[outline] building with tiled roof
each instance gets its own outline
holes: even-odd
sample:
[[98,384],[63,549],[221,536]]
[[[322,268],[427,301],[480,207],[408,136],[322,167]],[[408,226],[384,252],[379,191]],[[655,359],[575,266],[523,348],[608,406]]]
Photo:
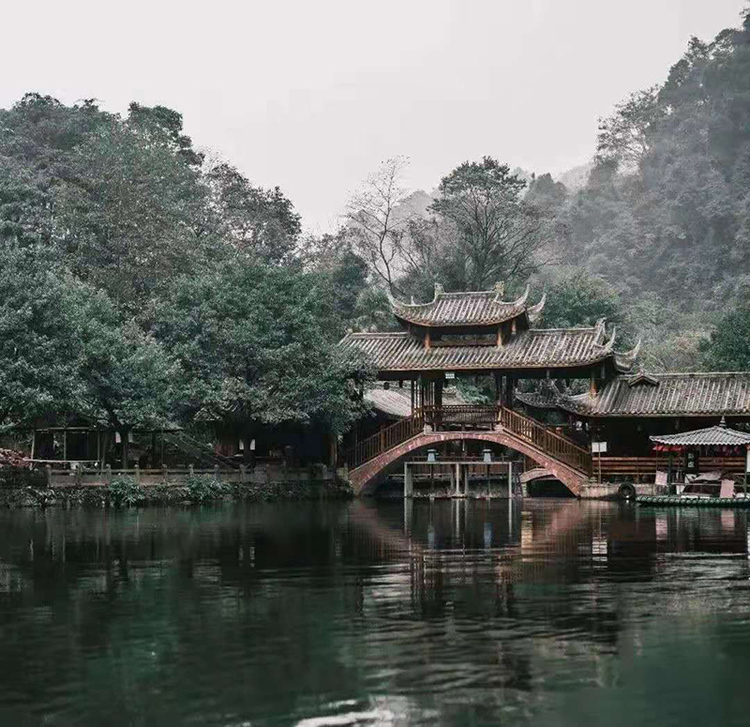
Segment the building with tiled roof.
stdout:
[[639,374],[632,376],[620,376],[607,381],[597,394],[588,393],[570,397],[560,396],[557,403],[560,407],[573,413],[593,418],[630,417],[660,418],[679,417],[750,417],[750,372],[703,372],[699,373],[679,373]]
[[521,377],[603,378],[621,372],[629,372],[634,366],[637,349],[627,353],[615,353],[615,331],[607,332],[604,319],[590,328],[546,329],[533,327],[542,312],[544,297],[534,305],[528,304],[529,290],[514,301],[502,301],[502,286],[483,292],[447,293],[437,284],[433,300],[425,304],[407,304],[391,298],[393,314],[406,330],[394,333],[375,332],[349,333],[341,343],[342,347],[363,351],[377,365],[380,379],[410,379],[419,375],[456,372],[491,373]]

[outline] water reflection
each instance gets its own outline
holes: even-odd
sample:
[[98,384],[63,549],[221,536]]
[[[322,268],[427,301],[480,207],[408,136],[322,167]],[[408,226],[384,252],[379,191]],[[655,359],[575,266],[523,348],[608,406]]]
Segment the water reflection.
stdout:
[[702,718],[709,723],[744,724],[750,699],[739,685],[748,658],[748,525],[745,511],[697,509],[667,510],[574,501],[419,501],[402,503],[321,503],[115,512],[70,510],[0,512],[0,724],[256,724],[328,724],[332,718],[362,724],[540,724],[679,724]]

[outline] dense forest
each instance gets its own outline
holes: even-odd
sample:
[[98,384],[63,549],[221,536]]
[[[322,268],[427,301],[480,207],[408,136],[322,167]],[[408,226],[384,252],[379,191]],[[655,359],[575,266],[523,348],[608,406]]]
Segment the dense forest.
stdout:
[[603,315],[618,326],[622,343],[644,338],[644,366],[653,370],[750,369],[750,266],[750,10],[740,28],[724,30],[709,44],[694,38],[661,85],[632,94],[600,122],[596,154],[584,185],[572,190],[546,173],[525,177],[489,155],[449,170],[430,195],[402,188],[405,158],[386,160],[352,197],[336,233],[304,235],[302,221],[281,188],[261,189],[229,163],[200,154],[184,131],[181,114],[165,107],[131,104],[126,115],[106,113],[92,100],[68,106],[48,96],[30,92],[0,115],[0,426],[12,426],[45,415],[83,414],[120,431],[165,422],[190,422],[201,412],[248,427],[288,422],[313,422],[341,432],[362,412],[355,392],[373,377],[367,361],[342,357],[336,343],[346,330],[391,327],[386,294],[427,300],[437,280],[448,290],[483,290],[502,280],[511,295],[530,281],[537,295],[548,292],[544,326],[587,325]]

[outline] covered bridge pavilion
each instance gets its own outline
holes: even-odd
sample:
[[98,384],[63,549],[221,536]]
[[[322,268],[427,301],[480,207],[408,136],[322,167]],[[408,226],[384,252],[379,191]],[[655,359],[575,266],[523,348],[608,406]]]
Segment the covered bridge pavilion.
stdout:
[[[407,303],[391,298],[392,312],[402,331],[349,333],[340,346],[364,352],[377,366],[379,381],[409,390],[410,415],[363,440],[350,442],[345,458],[352,474],[377,457],[385,468],[394,462],[383,455],[412,439],[410,452],[422,442],[415,437],[451,431],[451,439],[479,439],[478,429],[486,442],[486,431],[506,434],[502,444],[550,464],[548,457],[587,476],[590,469],[590,454],[573,441],[552,432],[541,423],[513,412],[517,382],[522,379],[587,379],[589,392],[594,396],[611,378],[632,372],[638,351],[616,352],[614,328],[609,332],[603,319],[591,327],[552,329],[536,328],[546,299],[530,305],[528,288],[518,299],[504,300],[502,284],[488,291],[447,293],[437,284],[432,302],[421,304]],[[494,402],[482,405],[445,403],[445,384],[460,377],[490,377],[494,384]]]

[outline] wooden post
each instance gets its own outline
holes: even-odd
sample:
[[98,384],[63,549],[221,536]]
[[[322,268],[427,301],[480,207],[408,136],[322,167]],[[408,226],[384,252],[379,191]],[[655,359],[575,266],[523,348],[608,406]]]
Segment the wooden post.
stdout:
[[429,350],[431,347],[431,337],[430,328],[428,327],[425,329],[424,348]]
[[502,348],[503,346],[502,325],[501,323],[499,326],[498,324],[497,335],[497,339],[496,344],[498,348]]
[[140,472],[140,466],[137,464],[135,464],[134,469],[134,476],[135,482],[136,484],[140,484],[141,479]]
[[246,481],[246,465],[242,464],[240,466],[240,484],[244,484]]
[[512,497],[513,477],[513,466],[512,461],[508,461],[508,497],[509,501]]
[[507,408],[512,410],[514,407],[514,374],[506,374],[505,401],[505,405]]
[[214,465],[213,471],[214,473],[214,479],[217,480],[219,479],[219,467],[218,465]]
[[47,486],[50,487],[52,486],[52,472],[50,463],[45,465],[46,474]]
[[67,463],[67,424],[66,424],[63,431],[63,461]]
[[668,494],[672,494],[671,490],[672,488],[672,480],[673,458],[673,454],[670,450],[668,457],[667,480]]
[[33,463],[35,453],[36,431],[36,427],[33,431],[32,439],[31,452],[31,456],[30,458]]
[[105,483],[106,485],[110,485],[112,481],[112,470],[111,465],[107,464],[106,466],[105,475]]
[[189,476],[191,479],[194,475],[194,465],[192,464],[190,464],[188,468],[189,470]]
[[166,464],[162,464],[162,473],[163,481],[165,485],[168,484],[168,469]]

